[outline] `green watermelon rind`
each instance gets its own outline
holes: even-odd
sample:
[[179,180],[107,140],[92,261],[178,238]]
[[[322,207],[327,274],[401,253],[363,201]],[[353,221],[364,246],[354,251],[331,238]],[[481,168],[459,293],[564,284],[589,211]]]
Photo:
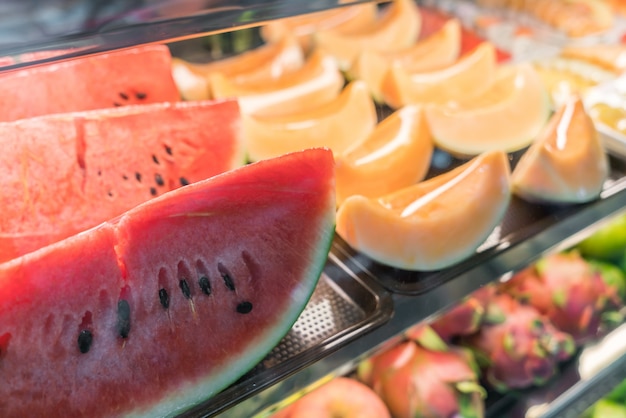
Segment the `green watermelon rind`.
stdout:
[[245,353],[241,354],[237,360],[226,365],[225,369],[217,373],[213,373],[210,377],[181,389],[183,395],[177,394],[165,398],[147,410],[132,412],[125,417],[132,418],[175,417],[191,408],[209,400],[230,385],[264,359],[265,357],[291,329],[306,306],[306,302],[311,298],[324,269],[333,239],[336,219],[333,210],[332,217],[323,218],[319,226],[319,230],[323,231],[313,248],[310,266],[306,274],[306,279],[301,281],[301,285],[298,289],[298,295],[294,295],[289,309],[285,311],[283,321],[272,328],[258,341],[249,345]]

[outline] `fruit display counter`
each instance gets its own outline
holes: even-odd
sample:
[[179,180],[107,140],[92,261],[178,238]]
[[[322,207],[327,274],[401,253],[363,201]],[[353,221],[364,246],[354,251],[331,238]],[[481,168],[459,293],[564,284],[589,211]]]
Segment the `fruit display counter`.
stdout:
[[[471,1],[308,2],[243,0],[234,2],[174,2],[124,11],[95,27],[57,37],[28,37],[0,47],[2,60],[0,120],[7,153],[0,161],[7,174],[6,216],[0,224],[0,297],[12,301],[0,309],[0,368],[25,378],[5,386],[5,398],[29,399],[30,356],[23,353],[31,336],[17,323],[45,313],[45,324],[25,327],[48,336],[50,327],[72,322],[75,312],[50,314],[41,266],[54,266],[54,275],[73,270],[61,255],[86,245],[106,247],[106,271],[118,278],[83,306],[76,303],[82,287],[53,294],[77,309],[77,336],[66,359],[56,344],[72,332],[63,327],[51,348],[41,348],[46,358],[62,358],[77,375],[88,356],[101,352],[108,363],[123,361],[136,379],[119,378],[134,396],[91,379],[111,401],[110,409],[137,408],[136,413],[186,417],[297,417],[299,411],[323,408],[332,394],[316,391],[332,381],[335,393],[363,393],[375,417],[416,415],[406,404],[419,405],[425,416],[549,417],[578,416],[626,376],[624,350],[618,345],[624,324],[624,239],[620,236],[626,203],[626,142],[623,138],[622,62],[626,27],[618,1],[517,2]],[[451,367],[457,380],[429,382],[440,391],[427,397],[419,376],[439,375],[438,365]],[[149,356],[152,368],[135,365],[151,335],[169,341]],[[197,326],[205,314],[218,321],[213,341]],[[0,415],[20,414],[20,406],[0,399]],[[33,404],[43,410],[57,399],[56,389]],[[96,413],[90,392],[74,409]],[[107,339],[102,314],[114,318],[116,334]],[[201,344],[212,359],[192,368]],[[454,313],[459,330],[445,323],[445,313]],[[400,396],[408,386],[416,391],[410,402]],[[215,204],[204,204],[204,193],[219,196]],[[58,171],[44,170],[43,155]],[[66,273],[58,287],[72,288]],[[13,280],[31,293],[23,298]],[[577,282],[564,285],[563,271]],[[615,236],[599,239],[608,226]],[[64,188],[45,187],[51,180]]]

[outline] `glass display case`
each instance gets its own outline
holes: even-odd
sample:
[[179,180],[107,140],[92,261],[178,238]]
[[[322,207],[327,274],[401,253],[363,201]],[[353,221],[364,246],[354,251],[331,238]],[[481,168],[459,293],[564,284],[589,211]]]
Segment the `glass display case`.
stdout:
[[[224,391],[182,415],[186,417],[214,416],[233,417],[267,416],[287,399],[324,380],[352,371],[359,362],[398,339],[404,331],[450,307],[475,290],[524,268],[544,255],[571,247],[626,210],[626,161],[621,134],[601,128],[609,153],[609,173],[599,198],[583,204],[567,205],[533,204],[514,196],[500,223],[473,255],[449,267],[430,272],[405,270],[388,266],[355,250],[338,235],[334,239],[319,285],[294,328],[260,364]],[[204,56],[214,38],[221,37],[220,58],[263,43],[258,29],[267,22],[286,17],[354,6],[337,0],[296,1],[290,0],[254,0],[222,1],[162,0],[121,2],[53,1],[42,7],[33,2],[5,2],[0,7],[3,18],[0,24],[0,56],[17,57],[2,68],[6,71],[147,44],[168,44],[174,56],[186,59]],[[557,378],[548,385],[489,399],[487,416],[552,417],[577,416],[626,376],[626,352],[623,348],[591,371],[583,373],[585,360],[601,343],[592,343],[565,365]],[[550,59],[568,38],[554,32],[517,11],[485,8],[474,1],[418,1],[420,7],[433,13],[458,17],[466,29],[483,39],[490,39],[515,62]],[[427,177],[452,170],[466,161],[436,149]],[[616,40],[624,31],[621,16],[611,29],[600,36],[579,38],[581,44]],[[535,37],[518,35],[526,32],[514,29],[514,25],[526,27],[536,25]],[[378,119],[382,120],[392,112],[388,106],[377,104]],[[247,30],[244,44],[235,47],[234,36]],[[510,163],[515,166],[523,153],[509,152]],[[594,98],[611,88],[601,85]],[[491,19],[481,19],[489,11]]]

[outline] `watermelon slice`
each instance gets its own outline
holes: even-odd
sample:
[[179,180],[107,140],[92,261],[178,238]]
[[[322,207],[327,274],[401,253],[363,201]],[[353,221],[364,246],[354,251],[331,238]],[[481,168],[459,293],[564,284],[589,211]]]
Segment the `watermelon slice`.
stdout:
[[290,329],[313,292],[324,265],[333,235],[335,215],[333,155],[330,150],[312,149],[252,164],[173,191],[143,204],[112,221],[9,262],[0,264],[0,417],[97,417],[133,414],[152,417],[173,415],[217,393],[259,362]]
[[98,109],[141,103],[154,103],[181,100],[171,72],[171,54],[166,45],[151,45],[78,58],[56,63],[44,64],[30,68],[0,73],[0,121],[8,121],[47,114]]
[[0,218],[0,263],[97,225],[149,199],[187,183],[201,180],[244,164],[245,158],[240,132],[240,115],[237,101],[225,100],[150,104],[58,115],[50,115],[10,122],[0,123],[0,170],[3,174],[0,181],[0,205],[3,209]]

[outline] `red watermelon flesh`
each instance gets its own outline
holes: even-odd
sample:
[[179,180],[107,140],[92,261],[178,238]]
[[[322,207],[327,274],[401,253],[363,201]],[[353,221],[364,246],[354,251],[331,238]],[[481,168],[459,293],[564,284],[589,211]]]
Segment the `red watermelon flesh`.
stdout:
[[245,159],[240,134],[240,116],[237,102],[232,100],[183,102],[128,106],[121,108],[57,115],[51,115],[0,124],[0,170],[3,174],[0,183],[0,204],[3,209],[0,219],[0,261],[6,261],[108,220],[145,201],[187,183],[205,179],[243,164]]
[[171,73],[171,55],[167,46],[161,45],[146,46],[77,58],[55,63],[42,64],[34,67],[0,73],[0,121],[9,121],[48,114],[90,110],[142,103],[154,103],[180,100],[180,96]]
[[313,149],[255,163],[173,191],[141,205],[112,221],[0,266],[0,416],[5,418],[30,416],[61,417],[123,416],[130,412],[151,417],[173,415],[217,393],[259,362],[291,327],[309,299],[324,266],[333,233],[335,217],[334,168],[331,150]]

